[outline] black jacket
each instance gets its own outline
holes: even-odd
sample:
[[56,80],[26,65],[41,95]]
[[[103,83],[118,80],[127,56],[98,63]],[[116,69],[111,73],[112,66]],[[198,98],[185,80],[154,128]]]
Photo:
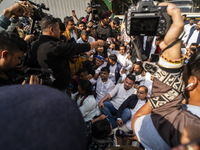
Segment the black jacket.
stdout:
[[67,88],[71,79],[70,72],[69,62],[69,58],[70,56],[79,54],[90,50],[90,45],[89,43],[79,44],[69,44],[62,41],[54,37],[45,35],[42,35],[33,45],[31,49],[32,51],[32,55],[37,58],[36,63],[37,64],[38,63],[40,67],[45,69],[50,68],[54,72],[54,76],[56,80],[54,83],[54,87],[63,90]]
[[137,95],[133,94],[127,98],[121,105],[118,110],[116,114],[116,118],[121,118],[121,117],[123,110],[127,108],[134,109],[138,101]]

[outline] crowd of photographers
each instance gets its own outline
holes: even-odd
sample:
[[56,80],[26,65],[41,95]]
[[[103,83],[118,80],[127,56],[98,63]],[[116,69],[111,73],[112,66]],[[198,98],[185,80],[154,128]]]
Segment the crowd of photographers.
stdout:
[[[126,30],[126,15],[123,23],[118,17],[111,18],[108,11],[101,11],[97,16],[97,10],[91,6],[87,6],[86,16],[76,16],[75,10],[64,18],[55,18],[50,15],[44,15],[41,19],[36,19],[36,15],[40,13],[31,2],[18,2],[4,10],[0,18],[0,84],[2,101],[0,101],[1,125],[0,146],[5,149],[77,149],[102,150],[108,148],[112,149],[122,148],[156,150],[167,150],[171,148],[177,149],[198,148],[200,141],[200,119],[200,108],[199,93],[200,88],[199,63],[200,59],[199,46],[199,22],[194,25],[194,18],[191,18],[189,24],[184,25],[180,10],[175,5],[168,3],[161,3],[160,6],[167,6],[166,11],[173,21],[165,36],[128,36]],[[179,37],[184,29],[185,36]],[[31,26],[31,20],[37,21]],[[119,144],[122,147],[114,147]]]

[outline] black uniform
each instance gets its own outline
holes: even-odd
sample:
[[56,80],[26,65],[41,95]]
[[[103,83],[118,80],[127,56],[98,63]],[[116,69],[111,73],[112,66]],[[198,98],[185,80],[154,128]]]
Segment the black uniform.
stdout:
[[70,72],[69,62],[69,58],[70,56],[79,54],[90,50],[90,45],[89,43],[79,44],[69,44],[62,41],[54,37],[45,35],[42,35],[33,45],[31,49],[32,49],[32,54],[35,58],[37,55],[37,59],[35,61],[36,65],[38,63],[40,67],[45,69],[50,68],[54,72],[54,76],[56,80],[54,83],[54,87],[63,90],[67,88],[71,79]]

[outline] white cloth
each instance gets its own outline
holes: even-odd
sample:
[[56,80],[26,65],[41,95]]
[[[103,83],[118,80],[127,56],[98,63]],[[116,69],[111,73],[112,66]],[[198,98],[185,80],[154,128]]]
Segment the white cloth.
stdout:
[[95,73],[99,74],[102,68],[107,66],[107,62],[105,62],[95,70]]
[[110,92],[109,93],[112,99],[110,102],[112,103],[114,107],[118,110],[121,105],[130,95],[135,94],[136,94],[137,90],[134,88],[134,84],[129,90],[125,90],[124,88],[124,84],[125,83],[121,84],[120,83],[116,85],[114,89]]
[[138,101],[134,109],[130,109],[131,111],[131,119],[126,122],[126,125],[129,130],[132,130],[131,123],[132,125],[132,119],[136,112],[145,104],[146,100],[142,100],[138,99]]
[[119,51],[115,50],[108,49],[108,50],[110,53],[111,54],[115,54],[117,57],[118,62],[124,67],[122,68],[124,68],[128,71],[131,69],[133,64],[132,63],[130,59],[127,59],[128,54],[126,53],[123,55],[120,54]]
[[135,75],[136,79],[135,81],[140,81],[140,86],[142,86],[142,85],[147,87],[148,89],[148,93],[147,97],[151,97],[150,96],[152,92],[152,88],[153,82],[151,79],[151,75],[148,71],[147,73],[146,71],[145,76],[141,76],[141,74],[136,76]]
[[185,34],[184,35],[182,39],[183,42],[185,43],[188,38],[190,31],[193,26],[196,26],[196,24],[190,25],[191,24],[186,24],[184,27]]
[[151,52],[150,50],[149,59],[151,56],[151,54],[154,54],[156,50],[157,47],[155,43],[157,36],[155,36],[152,43]]
[[199,31],[195,30],[189,40],[186,48],[189,48],[192,43],[196,43],[197,42],[198,34],[199,36]]
[[97,93],[96,102],[96,116],[100,115],[101,113],[100,108],[99,110],[98,104],[100,101],[102,99],[111,91],[114,89],[115,85],[109,78],[106,82],[103,82],[101,78],[100,77],[96,80],[92,78],[90,81],[93,85],[96,83],[96,95]]
[[110,65],[109,70],[110,68],[109,79],[111,80],[115,83],[116,83],[115,76],[115,72],[117,65],[117,64],[116,62],[114,66]]
[[74,38],[76,42],[77,40],[77,36],[75,32],[75,30],[72,31],[74,32],[70,32],[70,38]]
[[[152,42],[151,51],[150,49],[149,59],[151,56],[151,54],[154,54],[156,50],[157,47],[155,43],[157,36],[155,36]],[[147,36],[144,36],[143,41],[143,48],[145,52],[146,49],[146,44]]]
[[[78,106],[80,111],[81,111],[83,117],[85,122],[91,120],[92,120],[96,113],[95,109],[96,103],[96,101],[93,95],[89,95],[84,101],[82,106],[80,107],[79,108],[82,98],[83,100],[84,96],[78,98],[77,103]],[[78,92],[76,93],[71,95],[71,98],[75,100],[76,98],[76,94],[77,96]]]

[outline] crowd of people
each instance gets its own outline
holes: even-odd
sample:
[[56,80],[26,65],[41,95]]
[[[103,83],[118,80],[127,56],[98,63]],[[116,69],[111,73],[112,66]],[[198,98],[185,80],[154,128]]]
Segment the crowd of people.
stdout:
[[[152,150],[167,150],[171,148],[178,149],[187,149],[188,145],[195,150],[200,144],[200,103],[198,99],[200,91],[200,65],[199,39],[200,21],[194,25],[195,18],[190,18],[189,24],[184,24],[185,18],[174,4],[160,2],[159,6],[167,6],[167,13],[172,17],[172,24],[165,37],[153,36],[128,36],[126,32],[126,15],[123,23],[118,17],[111,19],[109,11],[102,11],[97,17],[92,14],[92,7],[88,6],[86,16],[76,16],[74,11],[64,18],[55,18],[50,15],[44,16],[40,22],[41,34],[36,33],[37,29],[31,34],[31,24],[24,18],[30,18],[33,14],[33,7],[28,1],[21,1],[4,10],[0,18],[0,82],[1,90],[0,94],[2,98],[0,102],[1,126],[0,144],[3,149],[73,149],[103,150],[109,147],[114,150],[115,146],[130,144],[133,148]],[[40,78],[46,69],[51,69],[44,78]],[[25,73],[27,68],[34,70],[29,74]],[[184,30],[184,36],[180,37]],[[38,85],[27,85],[29,84],[40,84]]]

